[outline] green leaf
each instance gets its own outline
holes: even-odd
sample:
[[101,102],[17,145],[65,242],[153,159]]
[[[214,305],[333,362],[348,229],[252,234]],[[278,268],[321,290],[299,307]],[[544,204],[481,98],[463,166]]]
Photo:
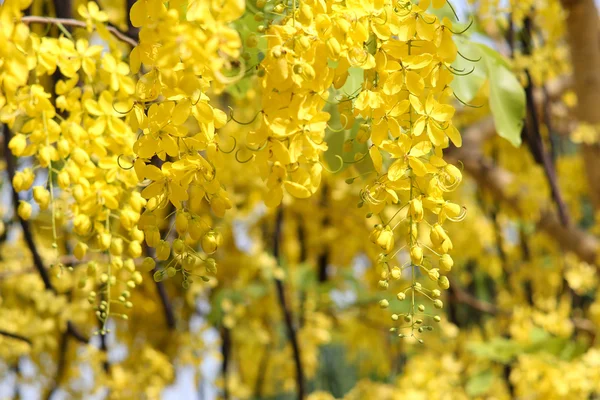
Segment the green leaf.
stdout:
[[521,143],[521,133],[523,126],[526,110],[525,91],[515,76],[510,70],[499,64],[488,65],[489,69],[490,89],[490,106],[494,120],[497,133],[502,137],[506,139],[515,147],[519,147]]
[[511,69],[509,62],[500,54],[486,45],[459,38],[455,40],[459,51],[467,58],[480,61],[471,62],[458,55],[454,67],[460,71],[469,71],[473,68],[473,72],[465,76],[459,76],[454,79],[451,85],[456,95],[464,102],[468,102],[474,98],[484,82],[486,76],[489,83],[489,103],[497,133],[516,147],[521,145],[521,133],[526,113],[526,104],[525,91]]
[[339,89],[340,93],[347,94],[345,95],[352,96],[356,94],[362,86],[364,79],[364,70],[360,68],[356,67],[350,67],[348,70],[348,76],[343,86]]
[[470,103],[476,95],[487,79],[487,70],[484,62],[482,58],[481,52],[476,44],[463,38],[457,36],[455,40],[458,50],[464,57],[459,54],[451,67],[459,71],[473,71],[469,74],[464,76],[458,76],[452,81],[450,85],[456,96],[465,103]]
[[515,341],[499,337],[497,337],[487,342],[472,343],[468,345],[468,349],[475,355],[480,358],[505,364],[510,362],[519,354],[524,350],[521,345]]
[[471,397],[475,397],[485,395],[490,389],[494,381],[495,376],[491,370],[487,370],[477,374],[473,376],[468,380],[465,388],[467,393]]

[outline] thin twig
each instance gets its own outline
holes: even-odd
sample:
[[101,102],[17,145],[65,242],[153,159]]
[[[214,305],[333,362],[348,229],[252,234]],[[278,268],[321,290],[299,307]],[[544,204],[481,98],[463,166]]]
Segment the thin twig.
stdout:
[[257,373],[257,377],[255,383],[254,394],[254,398],[260,399],[262,396],[263,387],[264,383],[271,352],[271,348],[266,344],[265,349],[260,361],[259,366]]
[[[88,28],[85,22],[73,19],[65,18],[57,18],[37,16],[25,16],[21,18],[21,22],[28,24],[49,24],[69,26],[79,27],[84,28]],[[107,26],[107,30],[112,34],[118,39],[129,44],[134,47],[138,46],[138,42],[134,39],[128,36],[124,33],[120,31],[116,28],[112,26]]]
[[29,344],[33,344],[32,343],[31,339],[28,338],[19,334],[14,333],[3,330],[0,330],[0,336],[3,336],[18,340],[25,342]]
[[[304,375],[299,345],[295,328],[293,323],[291,311],[286,301],[285,290],[283,283],[280,279],[274,278],[279,303],[287,330],[288,339],[292,347],[296,373],[297,398],[300,400],[304,399]],[[279,262],[280,258],[281,236],[283,220],[283,211],[280,205],[277,211],[273,244],[273,254],[275,259]]]
[[230,331],[227,327],[222,327],[221,332],[221,340],[222,338],[221,348],[223,357],[222,366],[223,388],[223,392],[224,400],[229,400],[230,396],[229,397],[228,374],[228,367],[230,359],[231,347],[231,338]]
[[54,380],[53,385],[48,392],[45,398],[46,400],[50,400],[55,392],[60,386],[60,382],[64,375],[66,369],[67,363],[67,357],[69,333],[65,332],[66,333],[62,334],[58,350],[58,358],[57,365],[56,376]]
[[[455,300],[459,302],[467,305],[476,310],[493,315],[503,314],[507,316],[511,316],[510,312],[500,310],[497,306],[479,299],[463,289],[453,281],[451,281],[451,288],[452,286]],[[578,317],[571,317],[570,320],[574,327],[578,330],[587,332],[595,337],[597,330],[593,322],[587,319]]]

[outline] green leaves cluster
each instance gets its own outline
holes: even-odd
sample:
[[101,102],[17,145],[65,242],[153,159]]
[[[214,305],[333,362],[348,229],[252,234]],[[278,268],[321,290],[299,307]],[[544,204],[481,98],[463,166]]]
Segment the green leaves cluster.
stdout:
[[524,89],[512,70],[506,59],[499,53],[484,44],[474,42],[470,39],[456,37],[455,41],[460,53],[453,67],[462,73],[472,72],[464,76],[457,77],[450,85],[459,99],[466,103],[472,102],[483,85],[487,82],[489,86],[489,93],[488,102],[494,121],[497,133],[516,147],[521,145],[521,133],[526,113],[526,99]]

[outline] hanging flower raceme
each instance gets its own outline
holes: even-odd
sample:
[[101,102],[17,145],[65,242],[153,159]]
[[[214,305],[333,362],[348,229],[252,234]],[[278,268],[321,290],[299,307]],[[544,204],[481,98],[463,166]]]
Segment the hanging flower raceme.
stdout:
[[[19,160],[25,157],[33,166],[16,171],[12,180],[16,191],[29,193],[41,212],[49,212],[52,247],[56,250],[51,264],[59,275],[63,273],[62,248],[71,245],[65,240],[70,226],[76,240],[73,247],[75,257],[89,262],[87,277],[78,284],[89,291],[89,298],[100,320],[105,323],[109,315],[126,317],[123,313],[131,305],[121,293],[141,284],[142,276],[135,266],[134,259],[141,256],[143,233],[135,227],[146,202],[135,189],[137,182],[134,172],[120,168],[119,157],[132,157],[135,136],[124,120],[125,116],[115,111],[124,106],[126,98],[133,92],[133,81],[129,75],[129,67],[122,61],[121,44],[105,30],[106,16],[94,2],[79,8],[79,16],[87,20],[89,31],[64,32],[58,38],[40,37],[31,31],[25,23],[19,22],[27,2],[8,1],[3,4],[0,13],[3,22],[1,47],[8,50],[0,67],[2,99],[9,98],[10,102],[0,101],[2,122],[8,126],[12,135],[8,147]],[[87,37],[92,30],[98,31],[111,49],[103,55],[103,46],[89,44]],[[33,211],[29,201],[21,200],[17,210],[20,218],[28,220]],[[45,78],[54,74],[58,77],[54,89],[44,84]]]
[[[134,101],[130,106],[128,114],[131,128],[139,134],[134,146],[134,168],[140,182],[146,184],[141,196],[148,201],[138,227],[144,230],[147,244],[157,250],[157,258],[170,261],[154,275],[159,280],[180,270],[187,282],[192,274],[206,279],[205,274],[214,268],[214,260],[205,256],[215,252],[221,238],[212,228],[203,205],[209,205],[215,215],[220,218],[232,205],[226,192],[219,181],[218,170],[222,163],[217,132],[227,121],[226,114],[210,105],[209,90],[220,91],[229,80],[223,74],[238,60],[241,43],[237,32],[228,25],[244,12],[243,2],[229,0],[219,4],[193,0],[185,6],[179,2],[171,2],[167,5],[160,1],[140,0],[133,5],[130,15],[133,26],[140,28],[140,44],[131,51],[130,60],[132,72],[141,74],[135,86]],[[169,227],[175,227],[176,238],[166,237],[171,230],[161,231],[162,222],[166,217]],[[203,253],[196,251],[196,243],[201,245]],[[173,221],[169,220],[170,215],[176,215]],[[196,125],[191,131],[187,126]]]
[[[449,287],[448,279],[441,274],[450,272],[453,262],[449,253],[452,249],[452,242],[442,225],[449,220],[460,220],[464,215],[463,207],[444,200],[444,193],[456,188],[462,178],[459,170],[443,161],[443,149],[451,143],[461,146],[461,136],[452,123],[454,111],[450,98],[452,94],[449,85],[453,78],[452,63],[458,53],[451,37],[451,26],[448,20],[440,21],[435,15],[428,13],[429,2],[420,2],[418,6],[408,1],[385,5],[371,5],[366,16],[369,37],[375,42],[373,53],[374,64],[366,69],[363,89],[354,101],[354,115],[350,117],[364,121],[356,140],[369,144],[369,154],[376,173],[362,191],[362,200],[383,222],[375,226],[369,239],[383,250],[379,260],[381,271],[380,288],[387,289],[396,281],[410,280],[408,286],[400,287],[394,300],[382,299],[380,304],[383,309],[389,307],[392,301],[404,301],[408,297],[411,303],[403,308],[404,312],[392,314],[392,320],[399,323],[393,328],[401,337],[408,336],[418,339],[418,333],[432,329],[425,321],[429,314],[419,298],[429,300],[434,308],[442,308],[441,290]],[[437,284],[437,288],[419,280],[418,276],[425,276]],[[408,253],[408,261],[402,262],[398,254],[402,249]],[[421,234],[430,230],[429,241]],[[441,7],[446,2],[435,2],[434,6]]]

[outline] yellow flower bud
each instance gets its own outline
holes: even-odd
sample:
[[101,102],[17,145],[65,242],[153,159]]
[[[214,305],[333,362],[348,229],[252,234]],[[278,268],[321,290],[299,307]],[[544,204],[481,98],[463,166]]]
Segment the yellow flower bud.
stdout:
[[28,220],[31,217],[32,213],[32,205],[25,201],[20,201],[19,204],[17,212],[20,218],[24,220]]
[[196,266],[197,262],[197,257],[191,254],[189,254],[184,258],[183,263],[183,268],[187,270],[194,270]]
[[156,248],[156,255],[159,260],[166,260],[169,258],[170,254],[170,245],[164,240],[160,240]]
[[75,247],[73,251],[74,256],[79,260],[82,260],[85,256],[89,247],[86,244],[82,242],[78,242]]
[[107,250],[109,249],[111,245],[111,241],[112,237],[110,233],[100,233],[97,238],[98,242],[98,246],[100,250]]
[[142,271],[147,272],[148,272],[154,269],[156,264],[156,263],[153,258],[149,257],[146,257],[143,261],[141,265],[141,267]]
[[391,275],[393,279],[400,279],[401,275],[401,269],[397,267],[393,267],[395,268],[392,268]]
[[441,300],[437,299],[435,301],[434,299],[433,305],[434,303],[434,307],[439,309],[443,308],[443,302]]
[[205,262],[205,267],[208,273],[215,274],[217,273],[217,265],[216,260],[212,258],[208,258]]
[[60,157],[64,159],[68,157],[70,153],[70,145],[69,143],[66,139],[62,138],[57,142],[57,147]]
[[188,228],[189,234],[192,239],[196,241],[200,239],[204,234],[207,230],[201,220],[199,220],[194,218],[189,221],[189,222]]
[[80,235],[84,236],[88,234],[92,226],[90,218],[87,215],[83,214],[78,214],[74,219],[73,223],[75,232]]
[[130,235],[131,239],[136,241],[141,242],[144,240],[144,232],[136,227],[133,227],[131,231],[130,230]]
[[52,146],[44,146],[40,148],[40,149],[37,156],[39,162],[42,167],[46,168],[50,165],[51,161],[56,161],[58,158],[55,148]]
[[187,213],[183,212],[178,212],[175,221],[176,230],[180,235],[184,235],[187,231],[188,227],[188,218]]
[[41,186],[37,186],[33,188],[33,197],[36,202],[39,206],[41,210],[45,210],[48,208],[50,201],[50,194],[48,190]]
[[447,254],[443,254],[440,258],[439,261],[439,265],[440,269],[444,272],[450,272],[453,266],[453,260],[451,256]]
[[16,134],[16,135],[12,137],[10,141],[8,146],[11,151],[13,155],[19,157],[23,155],[27,146],[27,139],[25,135],[21,134]]
[[437,268],[433,268],[428,271],[428,278],[435,282],[440,278],[439,270]]
[[446,290],[450,287],[450,284],[448,278],[445,276],[441,276],[438,280],[438,286],[443,289]]
[[110,253],[114,256],[120,256],[123,252],[123,240],[120,238],[113,238],[110,244]]
[[179,254],[178,255],[183,253],[185,249],[185,243],[180,239],[176,239],[173,243],[173,250],[175,254]]
[[405,293],[403,292],[398,292],[396,296],[398,300],[403,301],[406,297]]
[[58,184],[61,189],[67,189],[70,185],[70,178],[69,173],[65,170],[63,170],[58,174],[57,181]]
[[410,201],[409,210],[410,214],[413,219],[413,221],[418,222],[422,220],[423,218],[424,211],[423,210],[423,206],[422,202],[420,198],[416,198]]
[[370,240],[374,243],[380,246],[384,251],[384,252],[389,253],[393,249],[394,245],[394,239],[393,232],[389,226],[381,227],[383,226],[379,225],[370,233]]
[[299,7],[298,18],[297,16],[298,21],[304,25],[309,25],[312,23],[313,17],[313,12],[311,6],[305,3],[301,3],[301,6]]
[[379,304],[381,308],[387,308],[389,305],[389,301],[385,299],[383,299],[379,301]]
[[416,245],[411,248],[410,254],[411,260],[414,265],[421,265],[423,260],[423,251],[421,247],[417,245]]
[[128,254],[133,258],[137,258],[141,256],[142,254],[142,247],[140,242],[134,240],[129,243],[128,248]]
[[221,240],[220,234],[214,231],[209,231],[202,237],[201,246],[205,253],[209,254],[213,254],[217,249],[220,244]]
[[146,229],[145,237],[146,243],[151,247],[157,247],[158,244],[161,239],[159,230],[155,227],[152,227],[147,230]]

